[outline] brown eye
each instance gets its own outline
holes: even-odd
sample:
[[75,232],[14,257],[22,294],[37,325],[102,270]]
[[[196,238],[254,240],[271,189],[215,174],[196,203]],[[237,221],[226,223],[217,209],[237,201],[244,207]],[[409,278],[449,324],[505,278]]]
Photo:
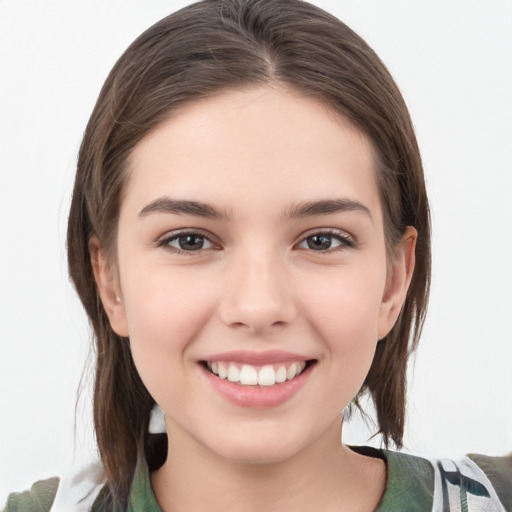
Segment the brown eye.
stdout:
[[343,249],[345,247],[355,247],[356,245],[352,238],[342,233],[326,231],[327,232],[318,232],[310,235],[303,239],[298,246],[299,248],[312,250],[318,252],[326,252],[335,251],[339,249]]
[[214,244],[204,235],[200,233],[190,232],[181,232],[167,237],[158,242],[158,245],[165,247],[175,252],[181,253],[186,252],[190,253],[213,248]]
[[328,234],[318,234],[309,237],[305,240],[309,249],[315,250],[322,251],[328,250],[332,248],[332,236]]
[[179,249],[189,251],[195,251],[204,248],[205,242],[205,237],[201,235],[197,234],[188,234],[179,236],[175,240],[176,244],[178,245]]

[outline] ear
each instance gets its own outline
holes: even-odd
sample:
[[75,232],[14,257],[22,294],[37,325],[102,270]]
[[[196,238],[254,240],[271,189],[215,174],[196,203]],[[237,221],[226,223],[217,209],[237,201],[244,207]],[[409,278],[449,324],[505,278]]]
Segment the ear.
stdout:
[[104,251],[101,247],[97,236],[92,236],[89,241],[89,248],[95,281],[103,306],[108,317],[112,328],[119,336],[128,337],[128,329],[124,304],[123,304],[119,285],[117,277],[116,269],[108,262]]
[[382,339],[389,333],[396,321],[404,304],[415,266],[415,252],[416,242],[418,234],[414,227],[408,225],[405,232],[397,246],[395,252],[395,257],[391,267],[388,272],[386,285],[379,312],[378,339]]

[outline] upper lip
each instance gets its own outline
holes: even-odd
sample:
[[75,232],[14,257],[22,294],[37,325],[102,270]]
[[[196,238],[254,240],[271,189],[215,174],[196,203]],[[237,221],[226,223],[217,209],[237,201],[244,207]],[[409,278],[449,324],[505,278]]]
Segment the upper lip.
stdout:
[[288,362],[307,361],[313,358],[302,355],[285,351],[273,350],[261,352],[257,352],[242,350],[235,350],[211,355],[204,358],[203,361],[214,362],[232,362],[243,363],[256,366],[260,365],[282,363]]

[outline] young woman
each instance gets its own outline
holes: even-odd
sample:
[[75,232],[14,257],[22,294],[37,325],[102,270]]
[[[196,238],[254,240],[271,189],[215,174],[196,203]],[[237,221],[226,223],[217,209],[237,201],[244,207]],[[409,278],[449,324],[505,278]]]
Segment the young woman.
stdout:
[[[128,48],[108,77],[89,122],[80,151],[68,229],[68,256],[71,276],[93,326],[98,347],[93,412],[102,468],[68,482],[52,480],[36,484],[31,493],[11,496],[6,510],[119,510],[178,511],[239,509],[351,511],[392,510],[508,510],[512,505],[510,460],[475,456],[457,461],[431,461],[390,451],[342,445],[342,411],[368,393],[374,402],[384,446],[401,446],[405,417],[405,377],[408,357],[417,344],[426,311],[430,274],[429,214],[420,156],[407,108],[389,73],[369,46],[340,21],[307,3],[287,0],[211,0],[189,6],[151,27]],[[157,433],[153,422],[162,410],[165,424]]]

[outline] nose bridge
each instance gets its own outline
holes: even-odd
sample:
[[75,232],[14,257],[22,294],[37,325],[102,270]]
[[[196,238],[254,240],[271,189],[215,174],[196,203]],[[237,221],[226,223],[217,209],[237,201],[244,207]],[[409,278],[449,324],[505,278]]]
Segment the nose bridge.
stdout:
[[294,315],[294,306],[288,278],[285,266],[280,255],[269,247],[255,249],[239,250],[233,257],[225,276],[226,280],[222,308],[222,315],[224,323],[234,326],[243,326],[252,332],[262,331],[271,326],[283,325],[291,321]]

